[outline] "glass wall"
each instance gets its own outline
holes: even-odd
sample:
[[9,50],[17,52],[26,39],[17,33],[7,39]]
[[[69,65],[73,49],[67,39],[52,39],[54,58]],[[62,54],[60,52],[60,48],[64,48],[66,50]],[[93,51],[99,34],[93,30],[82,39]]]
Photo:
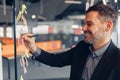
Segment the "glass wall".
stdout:
[[[52,52],[55,54],[59,53],[59,52],[67,50],[75,46],[80,41],[84,39],[84,35],[82,31],[82,27],[84,23],[85,13],[86,7],[89,2],[89,6],[92,5],[91,1],[93,0],[88,1],[80,0],[83,2],[80,4],[69,4],[64,2],[64,0],[15,0],[15,10],[13,7],[13,1],[8,11],[10,11],[9,15],[10,23],[5,23],[0,25],[0,39],[2,46],[0,52],[2,56],[2,64],[2,68],[0,67],[0,71],[2,71],[1,69],[3,69],[3,76],[3,80],[50,80],[48,79],[55,80],[68,80],[70,73],[70,66],[66,66],[61,68],[53,67],[43,64],[32,59],[32,56],[24,45],[21,40],[21,34],[28,33],[36,34],[38,35],[35,39],[36,45],[41,48],[45,50],[45,51]],[[118,15],[118,24],[112,35],[113,42],[118,46],[120,45],[119,40],[119,29],[118,25],[119,25],[120,18]],[[119,2],[116,2],[107,0],[106,4],[112,6],[120,13],[119,11],[120,7]],[[94,4],[102,2],[102,0],[94,1]],[[15,18],[15,23],[14,21]]]

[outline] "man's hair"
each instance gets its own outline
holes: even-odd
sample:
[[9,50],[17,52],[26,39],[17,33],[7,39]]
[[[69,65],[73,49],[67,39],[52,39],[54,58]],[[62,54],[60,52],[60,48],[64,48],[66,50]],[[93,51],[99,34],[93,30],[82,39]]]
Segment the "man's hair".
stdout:
[[99,13],[100,17],[101,20],[101,17],[103,21],[111,20],[113,23],[113,27],[117,26],[116,25],[118,16],[117,11],[116,11],[111,7],[107,5],[101,4],[97,4],[93,6],[88,8],[89,9],[85,12],[88,13],[92,11],[97,11]]

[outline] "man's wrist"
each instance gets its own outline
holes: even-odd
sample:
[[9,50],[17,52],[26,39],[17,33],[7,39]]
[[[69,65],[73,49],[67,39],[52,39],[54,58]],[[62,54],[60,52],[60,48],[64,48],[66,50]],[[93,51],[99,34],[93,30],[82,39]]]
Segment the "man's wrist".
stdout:
[[30,52],[33,56],[34,57],[38,57],[41,53],[41,49],[39,48],[37,48],[36,52],[32,53],[30,50]]
[[31,53],[35,53],[36,52],[38,48],[36,47],[35,47],[31,49],[30,50]]

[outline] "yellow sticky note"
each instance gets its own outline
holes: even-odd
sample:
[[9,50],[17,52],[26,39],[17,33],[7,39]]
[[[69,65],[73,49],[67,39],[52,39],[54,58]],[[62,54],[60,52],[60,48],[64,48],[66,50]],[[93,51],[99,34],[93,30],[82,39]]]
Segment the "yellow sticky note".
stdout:
[[25,51],[25,55],[28,59],[29,57],[29,55],[27,51]]
[[24,80],[22,75],[21,74],[20,80]]

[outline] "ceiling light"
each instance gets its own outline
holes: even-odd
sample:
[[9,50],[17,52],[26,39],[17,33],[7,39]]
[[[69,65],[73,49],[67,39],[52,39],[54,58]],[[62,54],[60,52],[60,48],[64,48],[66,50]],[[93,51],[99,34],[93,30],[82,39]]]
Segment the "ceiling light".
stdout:
[[36,18],[36,15],[33,15],[31,16],[33,20],[34,19]]
[[89,3],[87,1],[86,5],[86,9],[87,11],[89,7]]
[[81,4],[81,1],[75,1],[69,0],[65,0],[65,3],[74,4]]
[[91,0],[90,5],[91,6],[95,5],[94,4],[94,0]]
[[71,19],[77,19],[75,20],[79,19],[77,20],[85,19],[85,15],[70,15],[66,18]]
[[107,5],[106,0],[102,0],[103,4],[106,5],[106,3]]
[[119,0],[114,0],[115,3],[119,2],[117,1]]

